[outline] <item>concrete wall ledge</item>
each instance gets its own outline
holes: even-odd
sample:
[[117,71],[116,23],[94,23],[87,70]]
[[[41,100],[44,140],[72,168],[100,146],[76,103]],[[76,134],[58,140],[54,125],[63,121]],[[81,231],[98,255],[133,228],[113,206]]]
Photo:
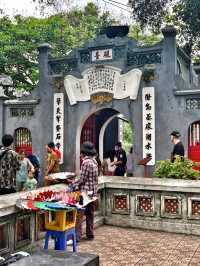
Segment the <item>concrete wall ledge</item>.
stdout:
[[108,176],[103,176],[99,177],[99,189],[107,188],[111,188],[128,189],[140,190],[161,191],[187,192],[200,193],[200,180],[185,180],[179,179],[159,178],[155,178],[133,177],[128,177]]
[[0,196],[0,217],[15,213],[20,211],[16,206],[16,201],[21,198],[26,198],[26,197],[31,194],[36,194],[40,191],[45,191],[49,190],[58,191],[66,188],[67,186],[64,184],[56,184],[58,185],[54,185],[47,187],[42,187],[35,190],[30,191],[13,193]]

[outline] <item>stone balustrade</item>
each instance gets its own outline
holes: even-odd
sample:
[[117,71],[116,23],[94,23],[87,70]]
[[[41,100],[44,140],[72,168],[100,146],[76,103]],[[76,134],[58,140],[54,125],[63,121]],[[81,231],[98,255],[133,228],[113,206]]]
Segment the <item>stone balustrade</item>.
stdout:
[[[171,179],[145,178],[135,177],[131,178],[123,177],[112,177],[104,176],[99,178],[99,203],[100,209],[97,221],[99,225],[103,223],[118,226],[146,229],[159,230],[170,232],[182,233],[200,235],[200,181],[179,180]],[[33,212],[17,209],[16,204],[17,199],[26,196],[28,192],[21,192],[0,196],[0,255],[7,254],[19,249],[27,249],[36,241],[43,237],[45,232],[44,223],[44,211]],[[61,190],[67,187],[63,184],[59,184],[48,187],[40,188],[40,190]],[[37,190],[30,193],[37,193]]]
[[101,210],[105,224],[146,229],[160,230],[170,232],[182,233],[200,235],[200,181],[192,180],[163,179],[155,178],[140,178],[136,177],[132,178],[120,177],[101,177],[99,181],[99,186],[101,190]]

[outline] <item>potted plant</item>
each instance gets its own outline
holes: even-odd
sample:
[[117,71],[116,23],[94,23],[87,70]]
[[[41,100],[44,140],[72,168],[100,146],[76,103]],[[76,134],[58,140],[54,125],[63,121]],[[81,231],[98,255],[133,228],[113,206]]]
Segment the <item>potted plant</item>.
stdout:
[[167,178],[182,179],[186,179],[195,180],[200,179],[200,172],[194,169],[195,163],[189,159],[183,158],[180,156],[176,156],[176,158],[174,162],[173,163],[169,160],[163,160],[159,161],[156,163],[156,167],[154,173],[155,176],[161,178]]

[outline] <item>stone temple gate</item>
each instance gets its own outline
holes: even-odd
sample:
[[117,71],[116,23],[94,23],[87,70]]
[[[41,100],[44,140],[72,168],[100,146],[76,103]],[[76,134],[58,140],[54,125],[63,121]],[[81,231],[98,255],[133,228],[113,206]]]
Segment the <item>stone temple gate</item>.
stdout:
[[[190,146],[194,146],[199,151],[200,132],[199,128],[200,90],[198,80],[198,65],[194,70],[191,66],[191,60],[176,44],[176,30],[172,27],[163,28],[162,32],[164,37],[162,41],[152,46],[143,46],[127,36],[127,27],[115,26],[108,28],[94,40],[90,40],[81,48],[73,49],[67,56],[63,55],[63,58],[51,58],[51,45],[45,44],[39,46],[39,84],[30,96],[14,100],[5,99],[1,98],[0,103],[1,112],[0,117],[1,128],[0,137],[5,133],[14,133],[17,129],[21,129],[22,139],[26,142],[27,138],[24,132],[29,132],[28,145],[32,145],[31,150],[39,156],[43,167],[45,154],[45,144],[53,140],[62,152],[62,164],[63,170],[78,170],[80,166],[79,158],[81,141],[88,138],[94,141],[102,159],[105,149],[111,148],[118,139],[117,122],[120,114],[127,120],[133,128],[136,171],[134,175],[141,175],[143,170],[136,162],[150,154],[153,159],[148,163],[152,171],[156,160],[169,158],[171,149],[169,137],[170,132],[175,129],[181,132],[186,149],[192,150]],[[112,135],[108,133],[107,126],[112,130]]]

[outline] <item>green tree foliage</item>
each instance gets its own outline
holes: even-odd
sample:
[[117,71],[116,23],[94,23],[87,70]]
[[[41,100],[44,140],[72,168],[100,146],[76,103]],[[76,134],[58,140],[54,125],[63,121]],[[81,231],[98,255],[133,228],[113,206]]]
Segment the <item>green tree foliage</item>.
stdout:
[[173,164],[170,160],[166,160],[158,161],[156,164],[156,168],[154,174],[156,176],[161,178],[165,178],[184,179],[199,179],[200,177],[200,172],[193,169],[194,165],[194,164],[191,160],[184,158],[184,160],[179,156],[177,156]]
[[72,48],[83,45],[85,41],[96,36],[97,29],[103,26],[112,24],[112,20],[108,12],[101,14],[95,4],[89,3],[84,10],[75,9],[67,13],[61,13],[45,18],[23,17],[19,15],[12,19],[5,16],[0,19],[0,73],[4,73],[11,76],[13,80],[15,88],[28,90],[32,90],[36,85],[38,78],[37,45],[41,43],[48,42],[53,46],[53,56],[65,56]]
[[139,23],[142,29],[147,26],[149,27],[156,32],[159,32],[159,30],[164,18],[168,11],[168,6],[169,2],[172,2],[172,0],[150,0],[152,1],[146,0],[132,0],[133,16],[135,20]]
[[122,125],[123,131],[123,138],[122,140],[123,146],[126,152],[128,152],[133,145],[133,135],[131,125],[127,122],[124,121]]
[[194,53],[194,55],[199,52],[200,48],[200,0],[179,0],[173,9],[173,14],[168,18],[170,23],[172,23],[176,25],[179,31],[179,42],[181,43],[185,43],[185,51],[189,54]]
[[175,1],[171,0],[151,0],[153,1],[145,0],[132,0],[133,16],[137,22],[138,22],[142,29],[147,28],[157,33],[160,32],[160,28],[166,23],[173,23],[177,28],[179,32],[178,39],[179,44],[185,48],[185,51],[189,54],[197,55],[200,48],[200,0],[179,0]]
[[129,37],[131,37],[138,41],[140,43],[144,45],[153,45],[157,43],[161,40],[161,35],[157,34],[148,33],[144,34],[141,29],[139,25],[135,24],[133,25],[131,25],[129,32]]

